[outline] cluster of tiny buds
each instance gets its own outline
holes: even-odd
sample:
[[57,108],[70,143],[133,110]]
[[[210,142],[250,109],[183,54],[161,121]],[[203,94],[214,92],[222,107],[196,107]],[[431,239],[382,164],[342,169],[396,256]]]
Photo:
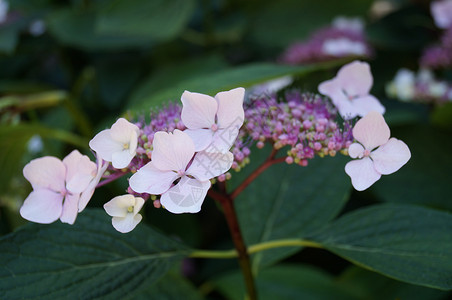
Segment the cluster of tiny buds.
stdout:
[[423,68],[438,69],[444,69],[452,67],[452,28],[448,28],[450,29],[445,30],[438,44],[430,46],[425,49],[420,59],[420,64]]
[[[316,94],[304,93],[295,89],[286,91],[282,99],[278,99],[276,94],[259,96],[255,95],[245,101],[245,121],[231,150],[234,156],[231,169],[238,172],[250,162],[251,147],[263,148],[267,142],[276,150],[288,147],[285,160],[289,164],[295,163],[306,167],[308,160],[318,156],[334,156],[338,152],[346,154],[347,149],[353,140],[350,125],[346,122],[343,127],[336,124],[337,111],[327,99]],[[150,115],[150,122],[146,122],[144,117],[135,123],[140,129],[137,148],[137,154],[127,168],[121,170],[109,169],[106,178],[115,178],[128,173],[134,173],[151,160],[154,134],[159,131],[171,132],[176,129],[183,130],[187,129],[180,119],[182,109],[181,105],[170,103],[159,111],[153,111]],[[158,208],[161,207],[159,196],[135,193],[130,187],[127,192],[147,200],[153,200],[154,206]],[[212,183],[225,181],[230,179],[232,174],[228,172],[211,179]]]

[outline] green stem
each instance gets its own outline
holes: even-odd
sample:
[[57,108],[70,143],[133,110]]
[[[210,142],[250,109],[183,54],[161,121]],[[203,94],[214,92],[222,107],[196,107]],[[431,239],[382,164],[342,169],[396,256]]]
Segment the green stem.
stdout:
[[[312,241],[300,239],[284,239],[278,240],[270,241],[252,245],[247,250],[248,254],[252,254],[271,249],[275,248],[288,247],[303,247],[320,248],[324,247],[320,244]],[[235,250],[195,250],[188,256],[194,258],[203,258],[226,259],[234,258],[238,257],[238,252]]]

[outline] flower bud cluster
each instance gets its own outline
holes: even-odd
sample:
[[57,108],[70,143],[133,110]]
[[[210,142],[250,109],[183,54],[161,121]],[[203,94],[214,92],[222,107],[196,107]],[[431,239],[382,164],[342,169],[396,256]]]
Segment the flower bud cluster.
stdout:
[[299,42],[292,44],[281,56],[279,60],[283,63],[292,64],[297,64],[319,62],[332,60],[337,58],[350,57],[368,57],[372,55],[372,50],[370,46],[366,41],[362,21],[358,19],[337,18],[333,22],[331,26],[323,28],[314,32],[307,41]]
[[267,143],[271,143],[276,150],[289,146],[286,163],[296,163],[305,167],[308,163],[308,159],[314,158],[316,154],[322,157],[327,155],[334,156],[338,152],[345,152],[352,141],[351,127],[347,122],[342,129],[336,122],[337,111],[326,98],[310,93],[303,93],[298,90],[290,90],[285,93],[284,99],[277,99],[276,95],[267,95],[250,99],[245,110],[245,123],[240,133],[233,150],[237,163],[234,167],[239,168],[248,161],[249,149],[246,145],[251,141],[256,143],[257,148],[262,148]]
[[452,27],[444,31],[439,44],[431,46],[425,49],[420,59],[420,65],[425,68],[436,69],[444,69],[452,67]]

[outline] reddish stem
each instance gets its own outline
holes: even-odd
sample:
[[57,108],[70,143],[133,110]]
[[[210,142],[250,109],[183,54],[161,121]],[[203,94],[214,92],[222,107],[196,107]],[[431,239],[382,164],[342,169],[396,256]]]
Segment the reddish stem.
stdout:
[[98,188],[111,182],[119,178],[120,178],[125,175],[129,174],[129,172],[120,172],[122,173],[117,173],[110,175],[111,176],[107,178],[101,182],[98,183],[96,187],[97,188]]
[[273,150],[269,157],[247,178],[230,194],[230,198],[233,200],[253,181],[263,172],[269,167],[274,164],[285,161],[286,157],[275,158],[277,151],[278,150],[274,149]]

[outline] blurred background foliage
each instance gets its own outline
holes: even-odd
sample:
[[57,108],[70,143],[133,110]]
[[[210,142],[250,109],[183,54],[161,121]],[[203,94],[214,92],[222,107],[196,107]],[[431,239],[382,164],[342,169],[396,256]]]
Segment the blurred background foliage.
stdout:
[[[400,68],[419,69],[418,61],[423,49],[438,39],[440,32],[435,26],[430,14],[429,1],[389,0],[382,1],[362,0],[335,1],[265,0],[71,0],[10,0],[8,13],[0,28],[0,233],[7,234],[26,222],[18,214],[18,209],[32,188],[21,175],[22,167],[33,158],[46,155],[63,157],[75,147],[90,155],[88,142],[98,131],[108,127],[121,115],[133,120],[168,101],[178,101],[182,92],[187,90],[210,94],[239,86],[248,87],[286,74],[295,77],[293,85],[314,93],[319,82],[333,77],[341,61],[299,66],[279,64],[278,57],[291,43],[307,39],[314,30],[327,25],[337,16],[360,17],[366,21],[366,37],[375,50],[370,62],[375,81],[372,91],[387,107],[386,117],[393,135],[409,144],[412,154],[412,160],[396,174],[384,178],[371,189],[363,193],[352,192],[337,181],[348,180],[338,164],[338,177],[329,178],[331,172],[322,169],[322,162],[314,161],[311,168],[293,170],[283,179],[291,182],[298,176],[325,178],[318,186],[340,187],[335,194],[322,195],[322,199],[339,198],[341,202],[325,211],[315,221],[326,222],[339,212],[343,212],[372,203],[395,202],[421,205],[452,212],[452,198],[450,194],[452,157],[450,151],[451,147],[452,109],[450,105],[439,106],[398,102],[385,96],[385,86]],[[322,250],[306,249],[291,256],[287,253],[267,252],[259,261],[264,265],[284,257],[286,264],[265,268],[257,283],[265,299],[317,299],[447,299],[447,292],[407,284],[364,270]],[[202,294],[212,299],[239,299],[244,288],[234,262],[228,261],[190,259],[183,262],[184,274],[191,282],[172,274],[167,275],[180,289],[173,290],[163,278],[160,284],[140,294],[143,299],[152,294],[176,300],[181,295],[198,300]],[[224,220],[213,201],[206,201],[199,215],[175,215],[147,206],[144,213],[146,222],[196,248],[219,249],[232,248]],[[238,209],[242,224],[253,228],[260,221],[247,218],[247,212],[269,195],[259,195],[262,185],[276,184],[273,177],[264,174],[247,192]],[[124,193],[128,183],[125,179],[96,191],[91,206],[99,206],[116,195]],[[452,70],[442,70],[437,74],[452,81]],[[255,242],[254,232],[245,230],[247,240]],[[314,184],[307,180],[300,185],[308,189]],[[297,190],[289,190],[286,197],[295,197]]]

